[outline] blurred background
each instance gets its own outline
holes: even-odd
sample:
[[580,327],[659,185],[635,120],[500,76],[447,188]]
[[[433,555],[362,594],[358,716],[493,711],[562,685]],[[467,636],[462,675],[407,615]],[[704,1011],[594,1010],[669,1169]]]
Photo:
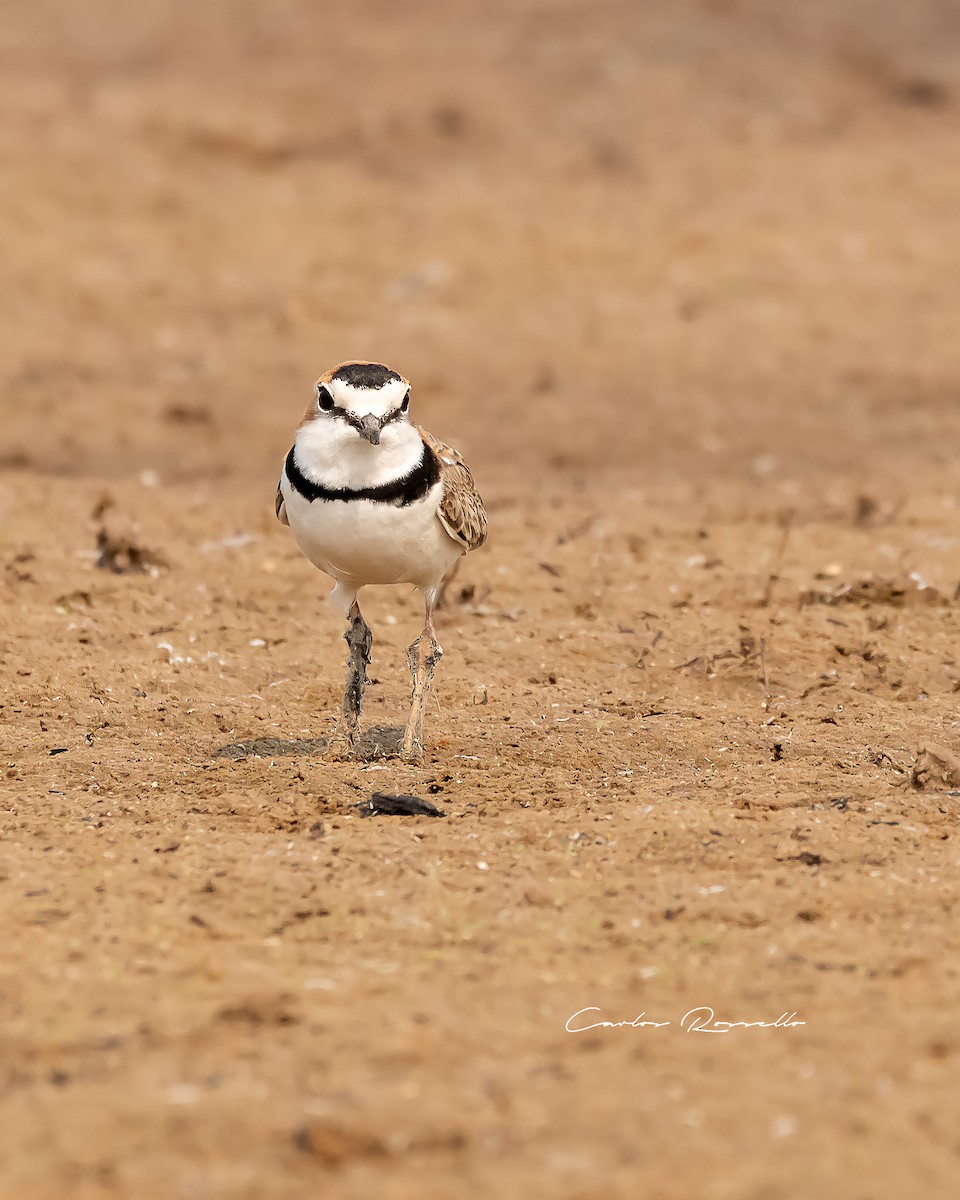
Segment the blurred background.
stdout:
[[210,476],[248,476],[267,491],[315,375],[345,357],[383,359],[414,380],[418,418],[500,470],[643,471],[645,477],[748,478],[778,472],[811,481],[839,470],[887,478],[902,474],[904,438],[931,468],[954,474],[960,407],[960,163],[958,157],[960,6],[952,0],[676,0],[668,5],[618,0],[408,0],[191,0],[4,1],[0,6],[0,238],[2,467],[113,479],[148,470],[170,483]]

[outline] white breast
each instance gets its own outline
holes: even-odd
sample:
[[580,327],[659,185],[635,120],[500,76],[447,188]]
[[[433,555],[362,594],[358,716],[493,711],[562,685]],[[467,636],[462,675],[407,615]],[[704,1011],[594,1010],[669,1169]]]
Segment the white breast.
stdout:
[[285,471],[281,485],[290,527],[302,552],[317,567],[352,590],[368,584],[410,583],[423,588],[436,587],[463,551],[448,535],[436,517],[442,485],[438,484],[421,500],[404,507],[366,500],[315,500],[310,502],[291,487]]

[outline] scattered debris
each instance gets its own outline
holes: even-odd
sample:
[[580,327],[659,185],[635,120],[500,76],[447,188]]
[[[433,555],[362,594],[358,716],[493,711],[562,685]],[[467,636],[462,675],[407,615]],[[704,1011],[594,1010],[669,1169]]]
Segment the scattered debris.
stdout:
[[592,526],[595,522],[596,518],[592,513],[583,519],[577,524],[563,532],[557,537],[556,542],[557,546],[562,546],[583,536]]
[[905,499],[901,498],[892,504],[881,502],[871,495],[862,492],[856,497],[853,518],[854,525],[859,528],[876,528],[891,524],[897,517],[904,506]]
[[822,864],[826,861],[820,854],[808,851],[802,851],[796,856],[796,860],[803,865],[810,866],[818,866]]
[[276,995],[252,996],[220,1009],[215,1019],[228,1024],[257,1027],[299,1025],[302,1017],[294,1010],[294,997],[286,993]]
[[432,817],[445,817],[446,813],[431,803],[413,795],[401,794],[394,795],[385,793],[375,792],[370,801],[362,802],[354,806],[359,810],[362,816],[379,815],[420,815]]
[[941,81],[920,77],[909,77],[898,81],[891,91],[892,97],[903,105],[918,108],[936,109],[948,106],[951,101],[951,92]]
[[817,867],[829,861],[817,853],[805,850],[795,855],[781,857],[777,857],[776,861],[781,862],[796,862],[804,866]]
[[171,404],[164,410],[162,415],[165,420],[175,424],[190,425],[208,425],[213,423],[210,411],[203,407],[184,404]]
[[90,592],[83,590],[76,590],[59,596],[56,601],[57,609],[67,612],[81,608],[93,608],[93,602]]
[[299,1150],[316,1158],[326,1167],[336,1167],[351,1159],[362,1159],[387,1156],[388,1148],[381,1139],[364,1130],[355,1131],[326,1121],[314,1121],[295,1132],[293,1136],[294,1144]]
[[4,565],[5,576],[8,581],[18,583],[35,582],[34,577],[30,571],[24,568],[23,564],[35,561],[36,555],[31,551],[22,551],[14,555],[11,560]]
[[920,747],[910,778],[911,785],[919,790],[929,786],[951,788],[960,787],[960,756],[941,745],[932,742]]
[[904,71],[897,62],[880,53],[860,48],[855,51],[842,53],[841,58],[855,76],[889,102],[909,108],[931,110],[943,109],[951,105],[953,98],[951,89],[946,81],[933,74]]
[[925,582],[916,572],[903,578],[866,578],[850,582],[842,582],[830,590],[810,589],[800,594],[799,607],[818,604],[828,605],[851,604],[867,607],[874,605],[886,605],[900,608],[915,604],[944,605],[948,603],[947,598],[935,588]]
[[840,676],[836,670],[832,670],[821,674],[817,682],[811,685],[802,692],[799,698],[804,699],[815,692],[835,686],[840,682]]
[[[759,670],[762,681],[767,685],[767,674],[765,654],[766,639],[761,637],[759,641],[751,635],[740,636],[738,651],[726,650],[699,656],[670,668],[677,671],[688,670],[696,677],[711,679],[716,678],[719,673],[718,664],[728,662],[735,665],[735,669]],[[643,656],[634,666],[642,667]]]
[[147,573],[151,567],[163,567],[167,565],[159,556],[139,545],[129,536],[109,533],[106,526],[101,526],[97,533],[97,543],[98,557],[95,565],[101,569],[108,570],[116,574],[133,573]]
[[899,764],[886,752],[881,751],[873,755],[871,759],[877,766],[882,766],[887,765],[891,769],[903,776],[907,776],[912,773],[905,767]]
[[662,629],[656,631],[649,645],[644,648],[639,657],[633,665],[636,669],[646,670],[648,665],[647,661],[658,644],[664,638],[664,632]]
[[287,919],[272,930],[272,936],[278,937],[283,935],[287,930],[312,919],[325,917],[330,915],[331,910],[321,907],[314,909],[308,909],[296,911]]
[[68,911],[58,908],[48,908],[40,911],[34,919],[28,921],[27,924],[34,926],[44,927],[58,924],[70,916]]
[[104,490],[101,494],[91,512],[91,519],[96,522],[102,522],[104,515],[110,510],[116,507],[116,501],[110,492]]

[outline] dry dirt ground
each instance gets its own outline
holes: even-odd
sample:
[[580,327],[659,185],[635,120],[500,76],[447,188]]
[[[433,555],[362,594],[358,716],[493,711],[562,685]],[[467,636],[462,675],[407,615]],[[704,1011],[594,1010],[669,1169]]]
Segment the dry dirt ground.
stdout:
[[[0,405],[0,763],[0,1192],[5,1200],[470,1196],[762,1200],[957,1196],[960,1177],[957,838],[960,347],[960,16],[954,3],[549,0],[363,3],[8,0],[0,6]],[[346,655],[325,582],[272,517],[277,470],[316,373],[349,356],[385,360],[413,379],[416,416],[467,454],[489,505],[491,542],[467,563],[439,630],[445,647],[422,767],[288,753],[332,727]],[[419,631],[412,595],[382,590],[367,602],[376,638],[368,722],[397,724],[408,694],[402,649]],[[429,798],[445,818],[361,816],[376,790]],[[705,1006],[720,1020],[788,1025],[691,1032],[684,1015]],[[670,1022],[566,1032],[568,1018],[601,1020]],[[219,752],[260,738],[264,756]]]

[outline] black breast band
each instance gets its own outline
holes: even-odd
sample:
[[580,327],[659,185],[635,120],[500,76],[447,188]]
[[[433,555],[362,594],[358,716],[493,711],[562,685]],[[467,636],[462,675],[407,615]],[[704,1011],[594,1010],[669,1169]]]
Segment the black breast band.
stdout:
[[309,502],[317,500],[330,501],[342,501],[365,500],[390,504],[400,507],[409,505],[423,498],[440,479],[440,465],[434,453],[424,444],[420,460],[407,474],[386,483],[366,488],[329,488],[306,477],[296,463],[294,446],[288,454],[285,465],[286,473],[292,488]]

